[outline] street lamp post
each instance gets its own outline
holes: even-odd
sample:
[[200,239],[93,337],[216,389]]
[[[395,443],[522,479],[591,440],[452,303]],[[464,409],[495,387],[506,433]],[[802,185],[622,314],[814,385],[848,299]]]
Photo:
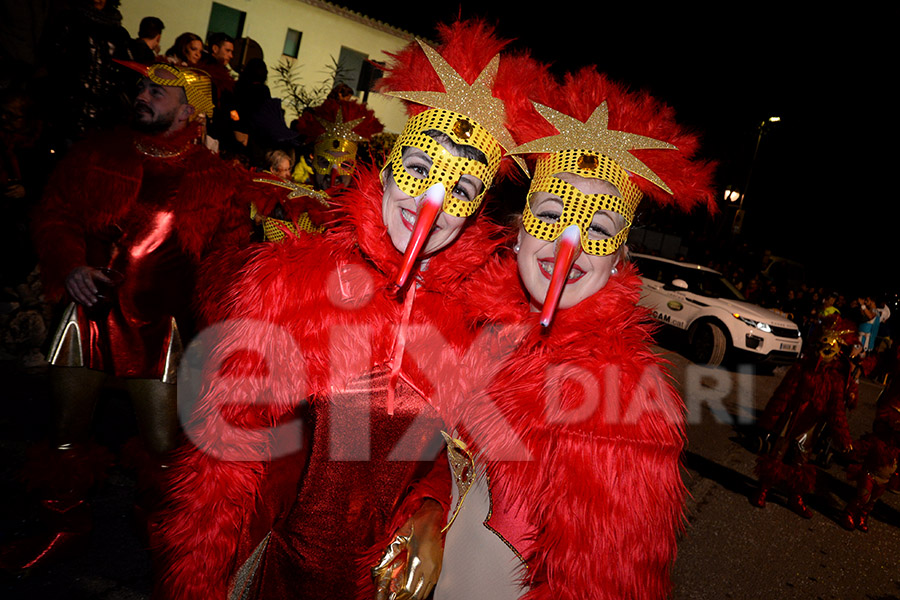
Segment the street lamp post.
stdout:
[[[756,162],[759,149],[764,130],[767,124],[779,122],[781,117],[772,116],[760,123],[758,127],[758,135],[753,155],[745,184],[740,192],[738,207],[735,216],[732,229],[734,233],[740,233],[742,226],[744,215],[743,204],[748,191],[754,167]],[[729,198],[733,203],[733,196]]]
[[739,205],[739,210],[742,210],[743,204],[748,191],[753,169],[755,165],[764,129],[767,124],[770,123],[780,122],[780,117],[772,116],[767,119],[762,121],[758,127],[758,135],[753,155],[745,184],[741,193]]

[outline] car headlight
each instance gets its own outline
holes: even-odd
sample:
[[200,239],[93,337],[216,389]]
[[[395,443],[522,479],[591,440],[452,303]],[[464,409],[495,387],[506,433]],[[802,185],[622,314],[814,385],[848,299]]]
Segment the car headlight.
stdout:
[[742,316],[738,313],[733,313],[734,317],[748,325],[766,333],[771,333],[771,328],[769,324],[762,322],[756,321],[752,319]]

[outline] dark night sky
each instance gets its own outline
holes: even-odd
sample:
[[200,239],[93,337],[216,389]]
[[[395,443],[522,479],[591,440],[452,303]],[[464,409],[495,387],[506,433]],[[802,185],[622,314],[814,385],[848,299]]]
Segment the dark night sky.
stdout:
[[685,3],[670,3],[665,9],[632,2],[625,8],[610,4],[560,3],[557,15],[525,11],[526,2],[445,3],[441,8],[403,0],[375,3],[338,0],[339,4],[425,37],[434,38],[433,23],[482,15],[497,26],[501,36],[515,39],[513,47],[529,47],[536,58],[551,63],[559,73],[591,63],[620,81],[645,89],[674,106],[681,120],[702,132],[705,155],[720,161],[719,186],[744,184],[751,161],[759,123],[772,115],[781,116],[782,122],[767,129],[762,141],[746,201],[746,234],[757,242],[829,274],[826,283],[857,288],[878,281],[878,289],[900,289],[893,264],[899,253],[889,241],[898,231],[897,211],[888,207],[892,192],[880,184],[895,167],[887,162],[897,154],[889,142],[898,135],[897,120],[886,88],[896,73],[896,53],[888,27],[898,22],[897,7],[878,13],[826,12],[821,4],[812,10],[766,3],[716,3],[708,10],[684,9]]

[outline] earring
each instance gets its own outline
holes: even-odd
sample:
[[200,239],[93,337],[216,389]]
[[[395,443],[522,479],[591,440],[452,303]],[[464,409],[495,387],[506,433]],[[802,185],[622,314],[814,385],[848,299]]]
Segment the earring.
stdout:
[[611,275],[616,275],[618,272],[617,268],[615,267],[614,266],[611,270]]
[[514,253],[518,254],[520,250],[520,244],[518,243],[513,247]]

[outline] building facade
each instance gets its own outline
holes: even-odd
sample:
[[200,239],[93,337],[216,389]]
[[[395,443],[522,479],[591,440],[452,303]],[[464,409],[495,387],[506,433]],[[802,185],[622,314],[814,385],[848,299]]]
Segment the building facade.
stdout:
[[[365,61],[386,61],[386,52],[396,52],[413,38],[411,34],[365,16],[321,0],[127,0],[122,3],[123,24],[132,36],[136,36],[141,18],[152,15],[162,19],[165,25],[161,45],[162,50],[169,48],[177,36],[184,32],[193,32],[205,40],[210,32],[222,31],[237,38],[248,37],[258,44],[269,70],[268,84],[274,96],[285,98],[285,92],[278,84],[273,69],[284,59],[296,61],[294,69],[300,83],[308,89],[314,89],[330,78],[332,65],[339,61],[342,76],[361,98],[365,93],[367,73]],[[371,91],[366,100],[388,131],[399,133],[406,120],[405,110],[398,100]],[[287,120],[293,118],[285,101]]]

